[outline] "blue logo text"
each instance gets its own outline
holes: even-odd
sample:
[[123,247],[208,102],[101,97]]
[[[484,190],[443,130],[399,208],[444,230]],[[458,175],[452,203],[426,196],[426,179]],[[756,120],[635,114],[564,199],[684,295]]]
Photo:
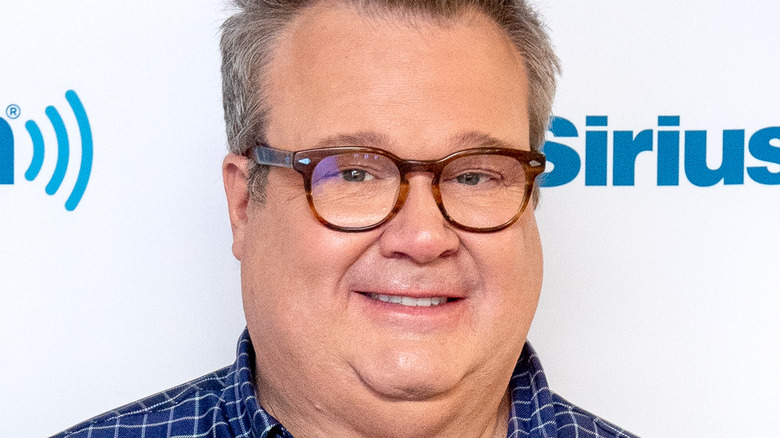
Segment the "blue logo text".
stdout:
[[[658,186],[678,186],[680,182],[680,167],[682,163],[685,177],[694,186],[705,187],[712,186],[722,182],[726,185],[744,184],[745,174],[756,183],[767,185],[780,185],[780,171],[772,171],[768,165],[745,166],[746,150],[754,158],[764,163],[780,166],[780,127],[770,127],[759,130],[748,137],[745,130],[722,130],[722,161],[719,167],[712,169],[707,166],[707,130],[680,130],[680,116],[658,116],[658,130],[649,129],[638,132],[618,130],[612,132],[612,186],[635,186],[635,166],[638,155],[642,153],[654,153],[657,165],[656,181]],[[580,137],[580,132],[572,122],[562,117],[552,117],[549,129],[553,139],[545,142],[543,150],[554,169],[543,175],[540,185],[544,187],[553,187],[568,184],[578,176],[583,166],[582,156],[577,150],[561,142],[563,139]],[[585,186],[607,186],[609,145],[608,116],[586,116],[584,163]]]

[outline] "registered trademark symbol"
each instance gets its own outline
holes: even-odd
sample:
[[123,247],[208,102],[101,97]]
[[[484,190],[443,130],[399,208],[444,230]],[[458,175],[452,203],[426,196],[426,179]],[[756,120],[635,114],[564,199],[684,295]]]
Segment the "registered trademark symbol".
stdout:
[[15,104],[10,104],[6,109],[6,115],[11,119],[16,119],[20,116],[21,112],[20,108],[19,106]]

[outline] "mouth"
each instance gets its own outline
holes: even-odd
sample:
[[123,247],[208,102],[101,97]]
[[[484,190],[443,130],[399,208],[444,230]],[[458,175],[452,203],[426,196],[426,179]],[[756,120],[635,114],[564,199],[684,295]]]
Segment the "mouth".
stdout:
[[435,307],[456,300],[456,298],[444,297],[416,297],[396,295],[388,295],[376,293],[360,293],[363,295],[371,299],[383,302],[410,307]]

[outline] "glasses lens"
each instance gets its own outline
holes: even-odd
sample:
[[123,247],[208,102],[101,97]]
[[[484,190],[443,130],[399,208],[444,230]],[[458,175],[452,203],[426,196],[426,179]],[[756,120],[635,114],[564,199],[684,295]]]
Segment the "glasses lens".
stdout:
[[473,155],[459,158],[451,162],[443,169],[439,184],[443,206],[452,220],[464,226],[476,228],[489,228],[502,225],[514,218],[522,206],[526,195],[526,173],[522,164],[516,158],[499,155]]
[[368,153],[343,153],[329,156],[319,162],[313,171],[311,181],[311,195],[315,210],[326,221],[339,227],[363,227],[377,224],[390,214],[397,198],[400,186],[400,175],[397,167],[391,160],[383,155]]

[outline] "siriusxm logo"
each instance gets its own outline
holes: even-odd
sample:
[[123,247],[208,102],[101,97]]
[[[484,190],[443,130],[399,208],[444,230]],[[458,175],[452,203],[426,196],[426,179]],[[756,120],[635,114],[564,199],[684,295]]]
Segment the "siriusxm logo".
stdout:
[[[66,92],[65,96],[75,116],[80,134],[82,146],[81,161],[76,183],[65,203],[66,210],[73,211],[78,205],[82,198],[87,186],[91,172],[93,156],[93,143],[91,130],[85,110],[78,96],[73,90]],[[54,195],[60,188],[64,180],[70,159],[70,146],[68,134],[61,116],[57,109],[53,106],[47,106],[45,113],[51,124],[57,139],[57,160],[55,169],[45,189],[47,194]],[[0,117],[0,185],[11,185],[15,183],[14,172],[14,136],[9,122]],[[28,181],[33,181],[38,177],[43,165],[45,153],[44,142],[41,130],[36,122],[29,119],[24,125],[32,141],[33,153],[32,159],[24,175]],[[9,105],[6,110],[6,116],[13,120],[20,116],[22,110],[16,105]]]
[[[635,186],[635,165],[638,156],[643,153],[655,154],[657,169],[656,181],[658,186],[678,186],[680,182],[680,167],[682,162],[686,179],[695,186],[704,187],[712,186],[722,182],[726,185],[744,184],[746,174],[756,183],[767,185],[780,185],[780,127],[770,127],[759,130],[748,137],[745,130],[722,130],[722,160],[719,168],[710,168],[707,163],[707,130],[680,130],[680,116],[658,116],[658,130],[649,129],[638,132],[617,130],[612,132],[612,186]],[[551,187],[568,184],[578,176],[583,166],[581,155],[576,149],[561,142],[561,139],[580,138],[580,132],[572,122],[562,117],[552,117],[549,129],[553,139],[545,142],[543,150],[554,168],[543,176],[540,186]],[[584,163],[585,186],[608,186],[609,130],[607,116],[586,116]],[[752,158],[768,165],[745,166],[746,147]]]

